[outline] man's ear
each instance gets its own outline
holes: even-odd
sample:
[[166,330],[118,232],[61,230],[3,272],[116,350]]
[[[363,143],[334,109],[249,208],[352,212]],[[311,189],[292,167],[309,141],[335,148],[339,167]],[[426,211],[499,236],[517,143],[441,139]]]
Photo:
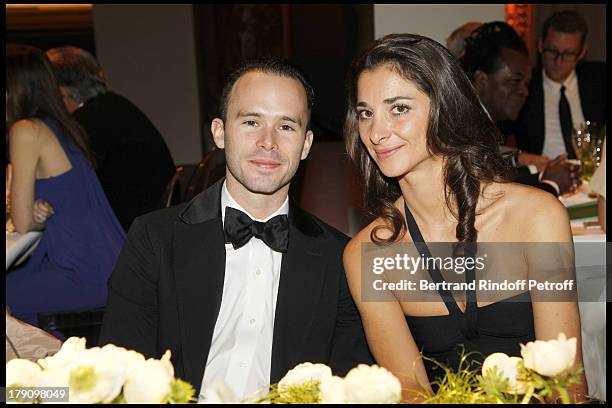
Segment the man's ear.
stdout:
[[474,86],[479,97],[482,97],[483,94],[486,89],[488,82],[488,75],[480,70],[476,70],[474,74],[473,86]]
[[219,149],[223,149],[225,146],[224,138],[225,136],[224,123],[222,119],[218,118],[214,118],[211,123],[211,131],[215,144]]
[[301,159],[302,160],[306,159],[310,151],[313,142],[314,134],[310,129],[306,133],[304,145],[302,150]]

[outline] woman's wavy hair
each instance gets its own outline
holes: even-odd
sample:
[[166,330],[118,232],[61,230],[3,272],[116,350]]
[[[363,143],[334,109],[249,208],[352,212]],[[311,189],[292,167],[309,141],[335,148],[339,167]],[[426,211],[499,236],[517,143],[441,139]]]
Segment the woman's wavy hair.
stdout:
[[83,153],[93,166],[95,166],[95,158],[88,144],[86,133],[66,109],[59,90],[59,85],[54,75],[51,64],[44,52],[37,48],[27,45],[7,44],[6,49],[6,58],[7,130],[14,123],[22,119],[30,119],[39,118],[44,116],[52,118]]
[[[479,100],[470,82],[458,62],[447,49],[432,39],[414,34],[391,34],[373,42],[371,46],[353,61],[347,80],[348,94],[348,108],[344,128],[344,134],[347,152],[356,165],[365,184],[366,208],[371,215],[383,218],[384,224],[373,229],[371,236],[373,242],[383,244],[395,242],[403,238],[406,232],[406,224],[400,212],[393,204],[402,195],[397,179],[386,177],[369,155],[360,138],[358,130],[357,101],[357,81],[362,73],[383,66],[389,66],[405,79],[413,82],[418,89],[429,97],[430,101],[426,144],[429,154],[443,156],[445,160],[443,171],[446,205],[457,220],[456,237],[460,244],[477,243],[477,232],[475,228],[476,208],[481,190],[481,183],[510,181],[513,175],[513,167],[499,154],[499,145],[503,137]],[[390,238],[382,239],[377,235],[382,227],[392,232]]]

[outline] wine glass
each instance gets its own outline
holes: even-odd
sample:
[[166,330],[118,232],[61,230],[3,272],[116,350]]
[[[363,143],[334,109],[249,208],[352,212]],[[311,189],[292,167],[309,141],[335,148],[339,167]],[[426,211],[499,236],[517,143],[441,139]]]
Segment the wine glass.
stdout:
[[[597,122],[587,121],[580,125],[578,129],[574,129],[572,133],[572,144],[576,157],[581,163],[581,171],[582,179],[587,182],[590,181],[595,169],[599,166],[602,151],[603,139],[602,130]],[[603,130],[605,133],[605,126]]]

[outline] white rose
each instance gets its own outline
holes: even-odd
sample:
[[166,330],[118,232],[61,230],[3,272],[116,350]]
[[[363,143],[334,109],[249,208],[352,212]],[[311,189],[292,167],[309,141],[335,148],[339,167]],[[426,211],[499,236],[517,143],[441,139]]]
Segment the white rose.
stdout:
[[105,354],[99,347],[95,347],[76,354],[74,359],[67,366],[69,373],[69,383],[70,389],[69,398],[70,402],[89,403],[107,403],[112,401],[118,396],[125,381],[126,370],[123,366],[115,364],[113,360],[107,358]]
[[150,359],[143,362],[136,367],[133,372],[132,377],[127,380],[124,386],[124,396],[127,403],[166,403],[171,391],[171,383],[174,378],[174,372],[172,364],[170,362],[170,353],[168,350],[164,355],[161,360]]
[[43,370],[39,382],[39,387],[69,387],[69,371],[65,369],[59,368],[53,368],[51,369]]
[[76,355],[86,350],[86,338],[71,337],[65,341],[59,351],[52,356],[41,359],[38,360],[38,364],[44,369],[59,368],[64,368],[74,359]]
[[394,375],[384,368],[376,365],[369,366],[361,364],[357,367],[352,369],[345,378],[347,398],[348,403],[398,403],[401,399],[401,383]]
[[524,367],[531,369],[543,376],[553,377],[564,373],[574,365],[577,347],[577,339],[573,338],[567,339],[564,333],[560,333],[557,340],[542,341],[538,340],[534,342],[530,342],[525,345],[521,344],[521,354],[524,360]]
[[482,367],[482,372],[483,378],[493,374],[495,367],[501,375],[501,377],[508,380],[508,387],[502,391],[514,394],[524,394],[528,388],[528,384],[518,380],[518,372],[522,359],[518,357],[511,357],[503,353],[493,353],[484,360]]
[[346,403],[347,398],[346,395],[346,386],[345,382],[342,378],[335,376],[323,378],[320,383],[321,403],[325,404],[326,403]]
[[37,387],[42,371],[40,366],[33,362],[23,359],[11,359],[6,365],[6,387],[10,387],[14,386],[19,387]]
[[323,364],[315,364],[308,362],[299,365],[288,371],[286,375],[281,380],[278,385],[278,390],[283,391],[292,386],[298,386],[310,381],[318,381],[320,382],[324,379],[332,378],[332,373],[331,368]]
[[238,403],[240,402],[238,398],[232,389],[224,383],[220,382],[216,382],[209,387],[204,390],[203,394],[203,398],[200,399],[199,403],[209,404],[232,403]]
[[145,361],[145,357],[141,354],[135,351],[116,346],[111,344],[108,344],[100,348],[105,357],[110,360],[115,364],[122,366],[126,372],[126,379],[132,378],[136,371],[138,366]]

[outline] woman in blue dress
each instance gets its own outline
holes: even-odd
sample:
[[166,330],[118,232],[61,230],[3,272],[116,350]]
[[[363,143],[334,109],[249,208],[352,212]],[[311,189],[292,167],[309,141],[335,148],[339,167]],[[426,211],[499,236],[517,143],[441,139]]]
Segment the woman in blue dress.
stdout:
[[125,233],[111,209],[93,168],[95,161],[88,147],[85,133],[66,111],[49,61],[42,51],[33,47],[21,45],[7,45],[6,50],[6,114],[11,162],[13,174],[11,189],[11,220],[17,232],[22,233],[37,230],[44,231],[41,240],[27,263],[6,275],[6,302],[14,316],[30,324],[38,325],[38,313],[97,308],[106,305],[107,282],[125,239]]

